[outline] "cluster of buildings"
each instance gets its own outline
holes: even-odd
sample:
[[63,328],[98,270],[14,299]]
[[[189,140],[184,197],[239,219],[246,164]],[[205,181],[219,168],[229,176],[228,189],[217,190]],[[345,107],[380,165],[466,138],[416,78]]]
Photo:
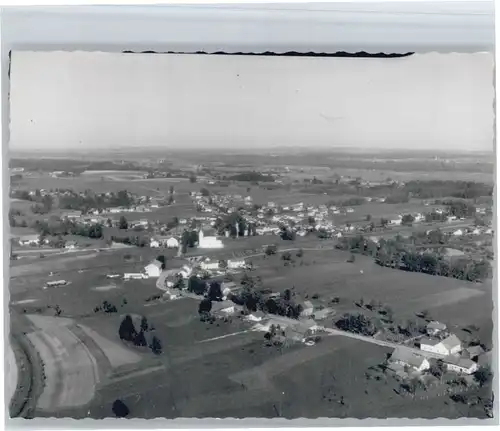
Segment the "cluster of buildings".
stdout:
[[421,354],[414,350],[404,346],[399,347],[394,350],[389,361],[391,367],[397,372],[397,365],[408,368],[410,371],[423,372],[428,370],[432,367],[429,358],[441,359],[446,370],[466,375],[470,375],[477,371],[484,361],[487,352],[479,345],[471,346],[464,348],[459,338],[454,334],[449,333],[445,324],[436,321],[432,321],[426,326],[427,336],[420,339],[419,343]]

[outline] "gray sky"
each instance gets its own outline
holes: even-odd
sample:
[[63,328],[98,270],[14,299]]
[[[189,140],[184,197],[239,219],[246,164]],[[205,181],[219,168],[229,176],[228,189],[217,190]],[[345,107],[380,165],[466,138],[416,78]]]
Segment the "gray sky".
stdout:
[[33,148],[68,149],[77,148],[160,145],[170,146],[223,147],[282,145],[351,146],[371,148],[415,148],[477,150],[493,150],[493,54],[421,54],[399,59],[363,59],[173,55],[123,54],[70,52],[14,52],[12,56],[11,91],[11,150],[23,150]]

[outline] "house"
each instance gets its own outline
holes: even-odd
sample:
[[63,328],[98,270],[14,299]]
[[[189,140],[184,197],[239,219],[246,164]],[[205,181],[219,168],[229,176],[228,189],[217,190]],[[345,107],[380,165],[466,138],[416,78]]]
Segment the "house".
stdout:
[[326,319],[329,315],[333,313],[334,310],[330,308],[322,308],[324,309],[314,311],[314,319],[317,320],[321,320]]
[[179,241],[177,238],[173,237],[169,237],[165,242],[167,248],[178,248],[179,246]]
[[218,302],[216,301],[212,302],[212,307],[211,312],[218,315],[227,316],[236,314],[242,311],[243,307],[236,304],[228,300]]
[[199,234],[198,247],[201,248],[223,248],[223,244],[221,240],[218,239],[216,233],[215,229],[206,227],[199,230]]
[[153,248],[159,248],[160,246],[160,242],[156,239],[151,239],[150,242],[150,247]]
[[37,234],[30,234],[28,235],[24,235],[20,237],[18,241],[19,245],[23,246],[28,245],[38,245],[39,243],[39,235]]
[[46,282],[46,286],[49,287],[53,287],[62,286],[67,284],[67,281],[65,280],[59,280],[55,281],[52,281]]
[[460,341],[456,335],[453,334],[442,340],[429,338],[422,338],[420,342],[420,350],[426,351],[438,354],[445,356],[453,355],[459,353],[462,349]]
[[80,211],[70,211],[62,213],[61,218],[66,218],[70,219],[79,218],[82,216],[82,212]]
[[436,321],[432,321],[430,322],[429,322],[426,328],[426,331],[429,336],[434,336],[441,332],[446,330],[447,326],[443,323]]
[[429,361],[423,356],[415,353],[411,350],[404,347],[396,347],[390,357],[390,362],[398,364],[409,367],[417,371],[421,372],[429,369],[430,365]]
[[314,307],[311,301],[304,301],[303,305],[303,309],[301,313],[300,312],[300,316],[304,317],[308,317],[312,315],[314,311]]
[[137,279],[144,279],[148,278],[148,275],[144,273],[124,273],[124,277],[123,275],[124,280]]
[[265,317],[265,314],[261,311],[251,312],[247,317],[247,319],[254,322],[258,322],[262,321]]
[[237,260],[228,260],[227,265],[228,268],[231,269],[235,269],[242,268],[246,266],[246,263],[244,259],[241,259]]
[[476,345],[474,346],[470,346],[468,347],[462,352],[464,357],[468,359],[475,360],[477,361],[479,357],[485,353],[485,351],[480,345]]
[[65,245],[65,249],[71,250],[75,249],[77,244],[76,241],[66,241]]
[[297,341],[304,341],[308,337],[314,334],[318,328],[314,321],[310,320],[306,321],[299,321],[290,325],[286,327],[284,331],[285,333],[285,337],[290,340]]
[[162,270],[162,262],[158,261],[159,260],[155,260],[152,262],[144,268],[144,270],[148,277],[159,277]]
[[481,367],[491,367],[492,363],[492,351],[488,351],[478,356],[477,361],[478,365]]
[[402,218],[398,218],[400,219],[394,219],[389,221],[389,224],[392,225],[401,225],[402,223]]
[[220,267],[219,261],[205,261],[200,264],[200,268],[203,270],[207,271],[212,270],[218,270]]
[[462,236],[464,233],[462,229],[459,229],[455,230],[452,234],[455,236]]
[[451,355],[444,358],[443,362],[448,370],[463,374],[467,374],[469,375],[475,372],[479,367],[477,363],[469,359]]

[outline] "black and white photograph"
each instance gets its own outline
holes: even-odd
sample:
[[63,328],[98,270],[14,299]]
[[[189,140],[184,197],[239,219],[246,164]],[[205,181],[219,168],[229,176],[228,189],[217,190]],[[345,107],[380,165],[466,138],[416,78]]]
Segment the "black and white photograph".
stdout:
[[168,418],[354,418],[493,419],[494,340],[494,115],[493,52],[416,52],[326,55],[287,53],[187,53],[12,50],[10,62],[10,120],[8,208],[9,239],[9,336],[13,365],[6,377],[14,388],[8,409],[12,418]]

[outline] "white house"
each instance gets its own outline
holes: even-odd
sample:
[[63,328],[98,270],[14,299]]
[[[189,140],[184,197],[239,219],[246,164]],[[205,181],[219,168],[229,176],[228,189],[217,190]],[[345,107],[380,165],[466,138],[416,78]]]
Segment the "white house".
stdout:
[[246,263],[244,259],[234,260],[229,259],[227,263],[227,267],[230,269],[236,269],[245,267]]
[[144,279],[148,278],[148,275],[144,273],[124,273],[124,277],[123,275],[124,280],[137,279]]
[[304,301],[303,308],[302,312],[299,314],[303,317],[308,317],[312,315],[314,311],[314,307],[312,303],[309,301]]
[[448,216],[447,219],[448,223],[449,222],[457,220],[457,217],[456,216]]
[[215,230],[210,228],[203,228],[199,230],[199,234],[198,247],[201,248],[223,248],[224,246],[221,240],[218,239]]
[[265,316],[265,314],[261,311],[255,311],[257,312],[253,312],[247,316],[247,319],[254,322],[259,322],[263,320]]
[[452,334],[443,340],[427,338],[422,338],[420,342],[420,350],[426,351],[438,354],[445,356],[453,355],[459,353],[462,349],[461,343],[456,335]]
[[402,223],[402,218],[398,218],[400,219],[394,219],[389,221],[389,224],[392,225],[401,225]]
[[165,243],[168,249],[169,248],[177,248],[179,247],[179,243],[178,239],[174,237],[171,237],[167,239]]
[[443,323],[436,321],[433,321],[429,322],[426,328],[427,335],[434,336],[441,332],[446,330],[447,326]]
[[220,265],[218,261],[205,261],[200,264],[201,269],[208,271],[209,270],[216,270],[220,268]]
[[457,236],[462,236],[464,233],[462,229],[458,229],[452,233],[454,234],[452,235]]
[[160,247],[160,243],[159,241],[155,239],[151,239],[150,242],[150,247],[153,248],[158,248]]
[[159,277],[162,270],[162,264],[159,260],[155,260],[152,262],[144,268],[145,273],[150,277]]
[[447,369],[458,373],[470,375],[471,374],[478,370],[479,367],[477,363],[471,360],[466,358],[462,358],[455,356],[447,356],[443,361]]
[[39,243],[39,235],[37,234],[31,234],[29,235],[25,235],[19,238],[18,242],[20,246],[31,245],[38,245]]
[[423,356],[417,354],[413,352],[409,349],[402,347],[397,347],[391,355],[390,360],[393,363],[399,364],[404,366],[408,366],[412,368],[417,371],[421,372],[429,369],[430,365],[429,361]]

